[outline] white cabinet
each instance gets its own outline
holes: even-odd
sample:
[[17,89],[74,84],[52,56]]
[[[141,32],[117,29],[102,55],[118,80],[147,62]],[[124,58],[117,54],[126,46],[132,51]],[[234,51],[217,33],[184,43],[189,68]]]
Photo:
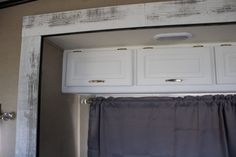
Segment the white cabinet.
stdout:
[[212,58],[213,60],[211,48],[200,47],[196,48],[190,47],[176,47],[174,48],[168,48],[146,49],[142,49],[138,50],[137,57],[137,84],[140,85],[186,85],[213,84],[213,67]]
[[217,46],[216,48],[215,46],[216,63],[217,81],[218,84],[236,84],[236,46]]
[[115,48],[90,49],[76,50],[66,50],[64,54],[62,92],[69,93],[95,93],[123,93],[179,93],[212,92],[236,92],[236,46],[222,46],[218,45],[204,45],[204,47],[194,47],[194,45],[165,46],[147,47],[131,47],[125,50],[118,50]]
[[85,86],[123,86],[132,85],[132,52],[129,50],[85,50],[81,52],[77,52],[69,51],[64,54],[64,78],[63,80],[66,87]]

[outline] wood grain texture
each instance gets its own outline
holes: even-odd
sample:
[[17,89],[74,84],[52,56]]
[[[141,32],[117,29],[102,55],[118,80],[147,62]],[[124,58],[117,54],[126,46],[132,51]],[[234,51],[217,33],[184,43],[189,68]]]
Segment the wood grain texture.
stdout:
[[29,16],[24,17],[23,22],[23,36],[44,35],[90,31],[94,31],[111,29],[132,28],[143,27],[158,26],[181,25],[213,23],[236,22],[236,0],[180,0],[178,1],[173,1],[159,2],[139,4],[115,6],[107,7],[86,9],[71,11]]
[[72,11],[54,13],[50,14],[37,15],[33,16],[27,16],[23,18],[23,36],[43,35],[78,32],[89,31],[101,30],[112,29],[126,28],[135,27],[143,27],[145,24],[145,17],[143,13],[144,8],[144,4],[138,4],[134,5],[117,6],[98,8],[85,9]]
[[172,25],[193,24],[214,23],[231,22],[235,22],[236,20],[236,1],[234,0],[184,0],[182,1],[161,2],[159,3],[148,3],[145,5],[146,17],[146,24],[147,26],[166,25]]
[[36,157],[36,147],[37,129],[38,107],[38,96],[39,74],[40,58],[41,36],[34,36],[32,37],[26,37],[22,38],[21,58],[20,67],[20,71],[18,91],[17,110],[17,120],[16,153],[16,157]]

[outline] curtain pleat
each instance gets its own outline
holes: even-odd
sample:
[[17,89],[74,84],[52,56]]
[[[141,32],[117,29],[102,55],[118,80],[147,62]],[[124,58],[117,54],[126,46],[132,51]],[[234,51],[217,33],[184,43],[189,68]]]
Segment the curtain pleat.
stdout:
[[236,95],[230,95],[226,96],[220,95],[214,96],[198,96],[194,97],[190,96],[182,98],[162,97],[125,98],[96,98],[90,106],[89,128],[88,139],[88,157],[236,157]]

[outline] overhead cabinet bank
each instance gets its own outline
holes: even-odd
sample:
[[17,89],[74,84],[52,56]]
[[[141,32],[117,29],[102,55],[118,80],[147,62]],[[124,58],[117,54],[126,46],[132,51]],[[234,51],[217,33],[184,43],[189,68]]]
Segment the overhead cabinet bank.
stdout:
[[97,49],[71,50],[66,50],[64,53],[63,74],[62,91],[70,93],[144,93],[148,92],[154,93],[161,92],[215,92],[219,91],[228,92],[236,91],[236,46],[228,45],[209,45],[204,46],[188,45],[189,46],[146,47],[142,47],[123,49],[125,48]]

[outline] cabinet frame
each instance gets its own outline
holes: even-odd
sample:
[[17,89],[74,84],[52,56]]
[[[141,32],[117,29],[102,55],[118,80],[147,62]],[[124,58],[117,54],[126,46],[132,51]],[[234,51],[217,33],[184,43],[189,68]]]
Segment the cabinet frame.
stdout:
[[[214,53],[212,47],[190,47],[185,46],[181,47],[170,47],[151,49],[145,50],[147,49],[138,49],[138,61],[139,65],[137,65],[138,69],[138,81],[137,85],[148,85],[146,86],[155,85],[161,85],[159,86],[168,85],[209,85],[215,83],[214,74],[215,69],[214,68]],[[196,61],[199,67],[195,67],[201,71],[192,73],[191,72],[187,73],[187,71],[181,73],[174,70],[169,72],[162,72],[159,77],[158,74],[151,74],[146,71],[153,67],[147,67],[148,62],[150,65],[150,55],[154,65],[154,63],[158,64],[158,61],[162,61],[163,64],[166,64],[165,61],[178,62],[175,64],[180,64],[180,60],[185,61],[192,58],[192,63],[190,61],[189,64],[192,64]],[[166,68],[164,67],[160,65],[162,70]],[[206,65],[207,70],[203,66]],[[184,68],[187,70],[189,68],[183,67]],[[168,65],[165,65],[167,69]],[[184,63],[180,66],[182,67]],[[155,58],[157,61],[154,61]]]
[[[85,50],[78,50],[68,50],[64,51],[63,58],[63,74],[62,79],[63,77],[62,86],[62,90],[67,87],[69,88],[72,86],[76,86],[80,87],[83,86],[87,87],[114,86],[132,86],[133,84],[133,60],[134,53],[132,49],[127,50],[107,49],[87,49]],[[117,79],[115,75],[111,76],[113,78],[106,78],[102,76],[98,77],[90,78],[78,79],[74,81],[70,81],[72,79],[70,73],[69,75],[68,72],[68,68],[70,67],[66,67],[71,64],[69,63],[68,62],[69,58],[68,60],[69,55],[73,54],[78,55],[83,55],[80,57],[86,57],[87,52],[88,53],[93,54],[98,56],[100,58],[99,53],[103,53],[103,55],[112,55],[112,53],[115,53],[114,57],[119,57],[119,58],[115,60],[120,61],[121,67],[120,66],[121,74],[115,74],[120,76]],[[68,79],[66,76],[71,77],[68,83]],[[77,84],[76,81],[77,83],[80,79],[82,82]],[[93,60],[97,57],[93,56]],[[79,53],[84,53],[82,54],[77,54]]]
[[[215,49],[216,70],[217,85],[218,84],[232,84],[230,85],[236,84],[236,71],[233,71],[232,73],[232,69],[236,69],[236,50],[236,46],[232,46],[228,45],[229,46],[225,45],[227,46],[216,46]],[[235,65],[230,65],[235,67],[230,67],[229,62],[231,61],[228,59],[234,59],[233,61]],[[233,64],[232,61],[231,64]]]
[[[212,78],[212,84],[207,84],[203,85],[199,84],[195,85],[170,85],[172,84],[166,85],[151,85],[153,86],[147,85],[137,85],[137,49],[142,49],[147,47],[143,46],[131,46],[127,47],[126,46],[127,50],[131,50],[134,51],[133,62],[133,86],[126,86],[128,87],[120,86],[113,86],[107,87],[103,86],[97,87],[84,87],[80,86],[76,87],[68,87],[64,85],[66,84],[62,84],[62,88],[63,92],[68,93],[92,94],[96,94],[98,93],[102,94],[115,93],[117,94],[122,93],[122,94],[129,93],[135,93],[139,94],[146,93],[203,93],[222,92],[226,93],[231,92],[236,92],[236,84],[231,85],[227,84],[217,84],[216,81],[216,68],[214,47],[217,46],[221,46],[222,44],[222,43],[209,43],[205,43],[203,44],[187,44],[175,45],[171,45],[165,46],[167,45],[157,46],[151,46],[151,48],[166,48],[164,47],[172,48],[179,47],[177,48],[186,47],[193,47],[201,45],[199,46],[209,47],[211,50],[211,59],[212,69],[213,71],[211,72]],[[111,49],[115,50],[119,48],[120,47],[114,47],[112,48],[99,48],[100,51],[101,50],[106,50]],[[230,42],[232,43],[223,43],[224,44],[227,44],[236,45],[236,43]],[[80,49],[83,50],[87,50],[85,49]],[[94,49],[94,50],[98,50],[99,49]]]

